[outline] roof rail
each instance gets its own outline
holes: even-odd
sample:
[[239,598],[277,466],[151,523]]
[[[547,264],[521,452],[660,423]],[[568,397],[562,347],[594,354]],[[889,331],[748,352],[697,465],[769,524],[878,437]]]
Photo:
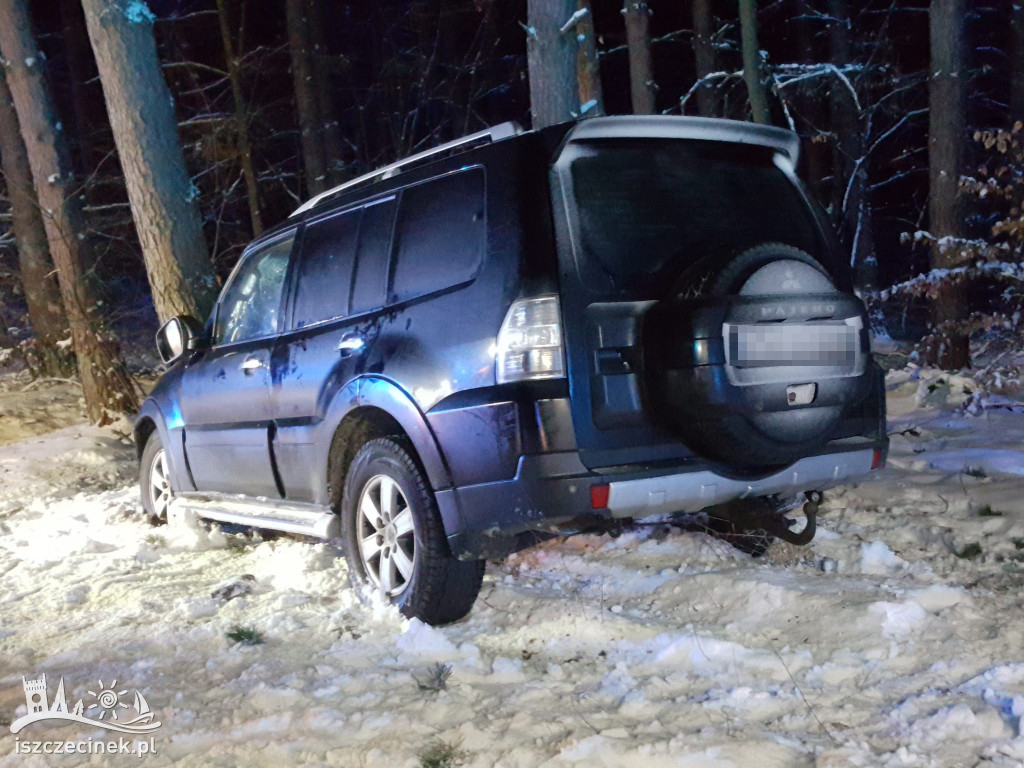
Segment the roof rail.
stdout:
[[522,128],[518,123],[509,121],[417,153],[320,193],[304,203],[290,214],[289,218],[297,216],[316,207],[326,199],[348,189],[374,181],[388,179],[398,174],[403,167],[429,158],[444,152],[471,145],[490,143],[509,138],[523,132]]

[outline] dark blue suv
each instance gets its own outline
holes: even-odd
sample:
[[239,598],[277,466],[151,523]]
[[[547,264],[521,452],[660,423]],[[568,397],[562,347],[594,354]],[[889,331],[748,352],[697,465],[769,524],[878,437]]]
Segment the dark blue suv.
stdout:
[[779,513],[765,517],[768,532],[796,541],[810,540],[820,490],[867,475],[883,463],[886,445],[882,376],[870,357],[863,304],[853,295],[846,258],[795,176],[798,138],[784,130],[729,121],[672,117],[608,117],[528,132],[508,123],[425,152],[321,194],[247,249],[227,282],[207,325],[183,316],[166,323],[156,340],[168,369],[142,408],[135,427],[144,507],[154,517],[185,510],[207,519],[341,540],[354,584],[380,589],[407,614],[437,624],[467,614],[480,588],[486,558],[497,558],[554,534],[600,529],[650,515],[727,508],[738,500],[764,500],[773,511],[798,494],[807,495],[807,526],[797,535]]

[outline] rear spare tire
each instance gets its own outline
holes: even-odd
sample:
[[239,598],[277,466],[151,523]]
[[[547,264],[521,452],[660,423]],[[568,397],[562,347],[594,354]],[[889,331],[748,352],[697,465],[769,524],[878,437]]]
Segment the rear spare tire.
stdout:
[[702,264],[683,277],[671,298],[652,309],[644,328],[649,391],[659,415],[695,452],[716,462],[745,467],[783,466],[813,451],[829,439],[830,432],[848,406],[860,401],[867,393],[868,382],[864,372],[866,345],[862,304],[854,295],[840,292],[823,266],[805,251],[784,244],[768,243],[743,251],[717,268]]

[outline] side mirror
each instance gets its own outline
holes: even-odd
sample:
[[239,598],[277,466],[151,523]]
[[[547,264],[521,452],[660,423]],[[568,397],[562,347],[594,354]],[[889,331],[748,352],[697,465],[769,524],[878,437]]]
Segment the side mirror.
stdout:
[[157,349],[162,361],[166,364],[172,363],[180,358],[186,351],[198,348],[203,340],[203,329],[197,320],[189,316],[181,315],[172,318],[160,328],[156,335],[156,341]]

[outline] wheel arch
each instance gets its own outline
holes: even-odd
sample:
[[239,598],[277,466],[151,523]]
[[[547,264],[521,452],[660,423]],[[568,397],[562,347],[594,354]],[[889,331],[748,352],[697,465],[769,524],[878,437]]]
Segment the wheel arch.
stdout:
[[328,491],[328,502],[335,507],[339,504],[345,476],[352,459],[361,446],[370,440],[382,437],[393,436],[404,438],[411,444],[417,460],[428,478],[432,490],[437,491],[451,488],[451,475],[440,447],[425,417],[410,396],[395,383],[379,377],[364,377],[357,380],[357,387],[346,387],[339,392],[329,411],[330,438],[322,464]]
[[163,411],[157,402],[151,398],[144,402],[134,422],[133,431],[137,460],[141,461],[143,451],[147,442],[155,432],[158,435],[162,444],[168,452],[172,485],[175,490],[194,490],[184,451],[184,431],[180,422],[173,430],[169,427]]

